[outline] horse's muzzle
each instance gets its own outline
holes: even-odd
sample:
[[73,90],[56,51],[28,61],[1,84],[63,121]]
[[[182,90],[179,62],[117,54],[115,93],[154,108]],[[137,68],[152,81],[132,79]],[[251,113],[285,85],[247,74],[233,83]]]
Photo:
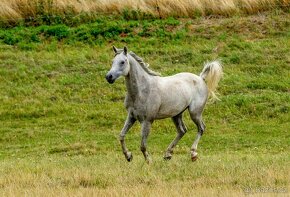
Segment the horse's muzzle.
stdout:
[[114,83],[115,79],[114,80],[112,74],[107,74],[106,77],[105,77],[109,84],[110,82],[110,84]]

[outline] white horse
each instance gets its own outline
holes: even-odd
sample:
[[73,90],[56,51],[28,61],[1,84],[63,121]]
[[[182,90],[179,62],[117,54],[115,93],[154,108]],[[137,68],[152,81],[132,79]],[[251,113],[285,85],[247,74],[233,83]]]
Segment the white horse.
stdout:
[[202,113],[208,98],[209,93],[216,99],[214,92],[222,75],[222,67],[220,62],[216,61],[206,64],[199,76],[189,73],[180,73],[172,76],[162,77],[157,73],[149,69],[147,64],[133,52],[128,52],[127,48],[119,49],[113,46],[115,54],[112,64],[111,70],[107,73],[106,78],[109,83],[114,83],[117,78],[124,76],[126,81],[127,93],[125,100],[125,106],[128,112],[127,118],[120,134],[120,140],[123,152],[128,162],[132,160],[132,153],[127,150],[125,143],[125,135],[137,119],[141,124],[141,132],[142,136],[141,145],[141,150],[147,162],[151,161],[146,148],[147,140],[150,130],[152,124],[155,119],[162,119],[171,117],[177,129],[177,136],[168,147],[164,155],[164,159],[171,159],[174,147],[187,131],[182,119],[182,114],[187,108],[191,118],[198,128],[198,132],[195,140],[191,148],[191,158],[194,162],[197,158],[197,145],[205,129],[205,125],[202,120]]

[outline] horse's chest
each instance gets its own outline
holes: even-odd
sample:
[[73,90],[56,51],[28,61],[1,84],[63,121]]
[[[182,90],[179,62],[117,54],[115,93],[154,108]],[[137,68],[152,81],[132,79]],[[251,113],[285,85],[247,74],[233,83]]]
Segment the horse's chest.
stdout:
[[134,118],[135,118],[140,121],[145,120],[147,116],[146,117],[146,112],[141,109],[135,108],[134,107],[131,111],[132,115],[133,113]]
[[150,107],[146,99],[137,99],[133,100],[132,98],[128,97],[126,97],[125,102],[125,106],[127,110],[127,111],[131,112],[134,117],[135,118],[139,120],[145,120],[148,115],[148,110]]

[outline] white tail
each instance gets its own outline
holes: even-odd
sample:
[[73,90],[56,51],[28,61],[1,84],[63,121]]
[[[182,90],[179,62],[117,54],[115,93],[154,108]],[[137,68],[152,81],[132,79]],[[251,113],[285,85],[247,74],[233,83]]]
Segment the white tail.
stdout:
[[219,100],[215,93],[216,89],[221,78],[223,74],[221,61],[217,60],[215,61],[206,63],[201,73],[200,72],[200,77],[202,77],[207,83],[208,89],[213,99],[215,99]]

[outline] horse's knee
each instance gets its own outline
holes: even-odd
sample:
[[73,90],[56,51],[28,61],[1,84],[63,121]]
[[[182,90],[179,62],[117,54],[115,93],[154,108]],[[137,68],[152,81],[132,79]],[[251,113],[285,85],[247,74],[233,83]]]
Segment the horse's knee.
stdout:
[[119,139],[121,142],[124,141],[125,137],[125,135],[120,134],[119,137]]
[[187,131],[187,129],[185,125],[183,123],[180,129],[183,134],[184,135]]
[[198,131],[201,135],[202,136],[204,132],[206,127],[204,123],[201,121],[201,123],[198,128]]
[[205,130],[203,129],[202,129],[198,131],[200,134],[202,136]]
[[198,130],[198,134],[199,132],[202,136],[204,132],[206,127],[203,121],[202,122],[202,118],[201,115],[191,114],[191,118],[196,125]]
[[140,149],[142,152],[146,152],[146,147],[142,145],[140,148]]

